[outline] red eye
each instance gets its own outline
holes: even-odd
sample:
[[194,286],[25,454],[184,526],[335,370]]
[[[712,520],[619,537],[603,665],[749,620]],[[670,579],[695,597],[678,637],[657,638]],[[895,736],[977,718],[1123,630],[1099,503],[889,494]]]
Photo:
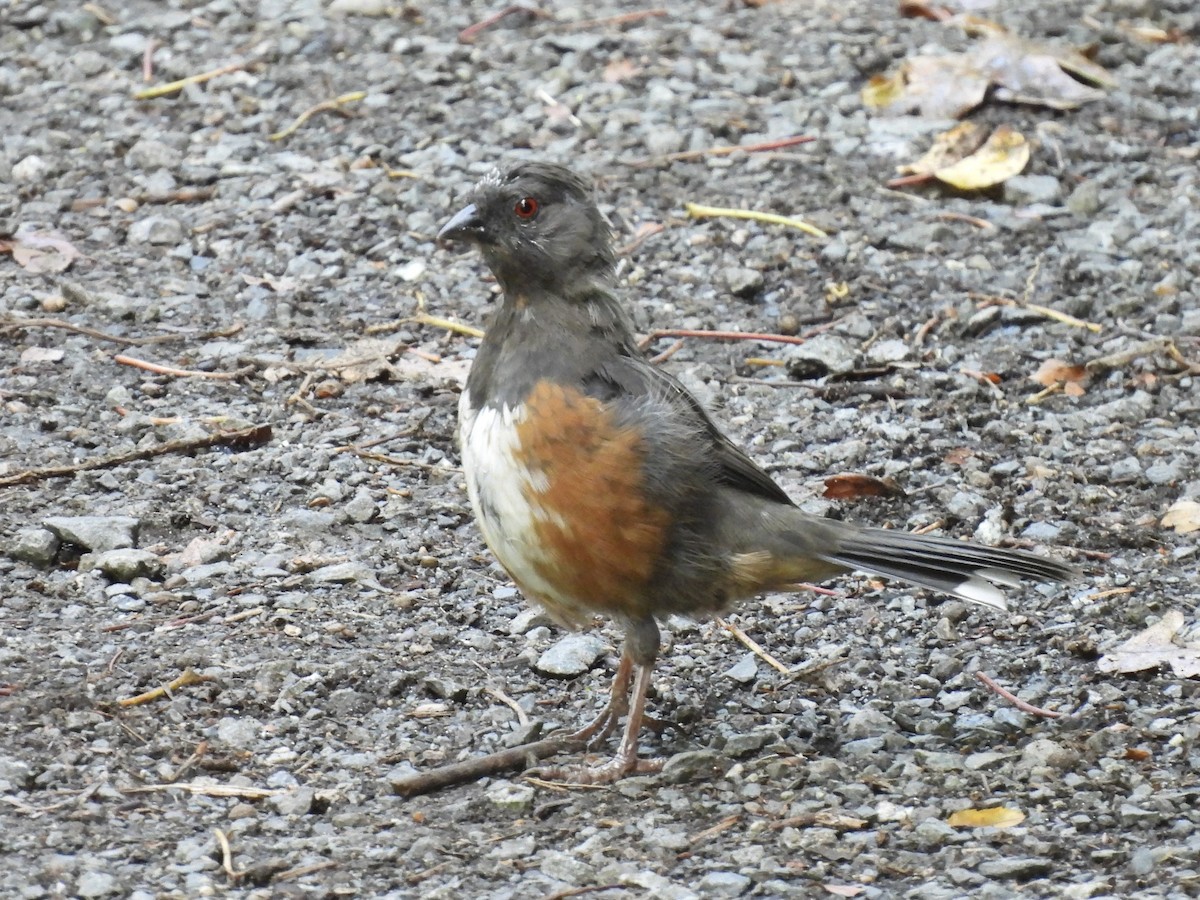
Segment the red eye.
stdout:
[[532,197],[524,197],[515,204],[514,211],[515,215],[519,218],[529,220],[537,215],[539,208],[537,200]]

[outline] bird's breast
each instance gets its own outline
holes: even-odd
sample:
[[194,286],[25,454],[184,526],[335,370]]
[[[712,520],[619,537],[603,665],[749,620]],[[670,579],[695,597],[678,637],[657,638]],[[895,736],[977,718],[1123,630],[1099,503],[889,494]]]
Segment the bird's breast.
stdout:
[[485,403],[476,407],[467,391],[460,402],[460,440],[469,496],[487,544],[522,590],[566,624],[578,624],[594,613],[634,616],[644,614],[669,535],[670,513],[650,501],[644,481],[646,441],[636,427],[616,423],[613,411],[598,399],[550,381],[540,381],[519,404]]

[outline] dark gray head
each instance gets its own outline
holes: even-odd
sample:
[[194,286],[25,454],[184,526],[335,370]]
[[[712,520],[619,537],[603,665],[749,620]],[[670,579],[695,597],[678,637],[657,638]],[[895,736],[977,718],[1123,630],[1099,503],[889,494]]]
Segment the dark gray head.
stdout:
[[592,200],[590,187],[583,179],[564,167],[546,163],[520,162],[504,170],[494,170],[478,182],[467,197],[469,204],[454,216],[438,233],[439,240],[469,241],[479,245],[487,263],[507,295],[527,295],[547,290],[564,297],[590,289],[611,277],[614,263],[610,229]]

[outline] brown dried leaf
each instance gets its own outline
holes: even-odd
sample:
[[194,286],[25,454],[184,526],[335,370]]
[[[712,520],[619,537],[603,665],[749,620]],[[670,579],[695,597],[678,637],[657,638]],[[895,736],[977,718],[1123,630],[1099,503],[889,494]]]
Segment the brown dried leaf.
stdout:
[[865,497],[904,497],[904,492],[894,480],[889,478],[883,479],[868,475],[853,473],[845,473],[829,477],[825,481],[825,490],[822,496],[828,499],[859,499]]
[[0,252],[6,250],[12,254],[14,261],[28,271],[36,274],[64,272],[81,254],[63,235],[53,232],[19,231],[6,239],[0,247]]
[[1132,673],[1169,664],[1176,678],[1200,677],[1200,628],[1193,626],[1185,632],[1183,612],[1171,609],[1157,622],[1115,648],[1100,659],[1097,664],[1098,671]]
[[989,88],[994,86],[997,99],[1069,110],[1104,97],[1106,89],[1117,84],[1108,72],[1074,49],[1032,41],[1010,33],[993,22],[968,16],[955,16],[950,21],[982,39],[963,53],[915,56],[903,61],[893,74],[874,76],[861,91],[862,102],[869,109],[893,115],[915,112],[926,118],[959,118],[983,102]]
[[997,86],[996,97],[1002,100],[1067,110],[1102,99],[1105,95],[1104,90],[1086,85],[1071,76],[1070,72],[1094,83],[1112,87],[1116,83],[1107,72],[1074,50],[1028,41],[1012,35],[989,39],[969,51],[975,66],[989,77],[989,81]]
[[963,447],[959,447],[948,452],[944,458],[945,462],[950,465],[960,466],[975,455],[974,451],[968,448]]
[[332,358],[321,364],[322,368],[335,372],[346,382],[352,383],[377,379],[386,373],[390,375],[398,373],[391,359],[404,352],[405,346],[404,341],[394,337],[366,338],[358,341]]
[[1045,387],[1050,387],[1057,383],[1084,385],[1089,377],[1087,370],[1084,365],[1070,364],[1054,358],[1045,360],[1030,378]]
[[603,71],[602,80],[608,83],[618,83],[633,77],[640,73],[641,69],[630,60],[622,58],[613,60],[606,65]]
[[1002,828],[1013,827],[1024,821],[1026,817],[1024,813],[1018,810],[1001,806],[981,809],[966,809],[957,811],[949,817],[948,822],[952,827],[967,828],[989,827]]
[[1181,534],[1189,533],[1200,530],[1200,502],[1187,499],[1180,499],[1173,504],[1161,520],[1161,527],[1170,528]]
[[974,63],[964,54],[937,56],[918,56],[904,61],[898,71],[890,76],[874,76],[862,90],[862,99],[865,106],[885,114],[894,115],[916,112],[926,118],[959,118],[981,103],[986,95],[989,83],[988,77],[974,68]]

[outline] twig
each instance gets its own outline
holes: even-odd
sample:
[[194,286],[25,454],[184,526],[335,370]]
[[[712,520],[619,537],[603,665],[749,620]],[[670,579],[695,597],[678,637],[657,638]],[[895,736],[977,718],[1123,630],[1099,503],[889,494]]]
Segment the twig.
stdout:
[[88,2],[83,4],[81,8],[92,15],[102,24],[106,26],[111,26],[116,25],[118,20],[110,13],[97,3]]
[[623,257],[628,256],[638,249],[645,240],[654,235],[662,232],[666,228],[660,223],[645,223],[637,229],[633,239],[628,243],[618,248],[618,255]]
[[37,815],[56,811],[73,804],[81,802],[89,798],[103,785],[103,781],[99,780],[94,782],[82,790],[59,802],[45,806],[37,807],[28,805],[12,797],[0,797],[3,801],[8,803],[23,813]]
[[755,655],[762,659],[773,668],[785,675],[791,674],[791,670],[766,651],[763,647],[736,625],[718,616],[715,621],[729,632]]
[[112,358],[117,363],[145,370],[155,374],[179,377],[194,377],[218,380],[233,380],[244,377],[254,371],[254,366],[244,367],[232,372],[213,372],[185,369],[162,365],[120,354]]
[[195,795],[224,798],[236,798],[250,800],[260,800],[288,793],[283,789],[273,789],[234,785],[188,782],[186,783],[162,783],[139,785],[120,789],[126,794],[151,793],[174,790],[182,790]]
[[480,338],[484,337],[484,331],[478,328],[452,320],[423,313],[419,313],[398,322],[380,324],[371,326],[366,329],[366,334],[373,334],[385,331],[394,330],[397,326],[411,323],[440,328],[466,336]]
[[703,842],[722,833],[738,823],[742,817],[740,813],[735,813],[721,820],[714,825],[701,831],[689,838],[689,846],[695,846]]
[[[682,338],[677,340],[665,350],[656,355],[649,360],[651,364],[659,364],[667,360],[681,349],[684,345],[684,341]],[[766,361],[770,364],[774,364],[774,361]]]
[[1091,602],[1111,596],[1129,594],[1134,592],[1135,588],[1127,586],[1109,589],[1090,594],[1081,599],[1085,602]]
[[614,890],[626,889],[627,885],[614,883],[611,884],[565,889],[545,896],[542,900],[568,900],[571,898],[588,894]]
[[282,130],[269,135],[269,141],[280,141],[288,137],[297,131],[310,119],[319,112],[334,111],[347,115],[343,108],[347,104],[361,101],[366,98],[368,92],[360,90],[343,94],[331,99],[320,102],[303,111],[291,124]]
[[[156,339],[130,338],[110,334],[87,327],[74,324],[64,320],[52,318],[9,318],[0,319],[0,331],[8,331],[29,328],[58,328],[91,337],[96,339],[129,346],[142,344]],[[175,339],[174,336],[167,336],[167,339]]]
[[218,828],[213,828],[214,834],[221,851],[222,861],[222,867],[231,882],[235,883],[241,879],[245,873],[244,871],[240,872],[234,869],[232,859],[232,849],[228,838],[224,832]]
[[141,90],[134,93],[134,99],[139,100],[154,99],[178,92],[190,85],[203,83],[225,74],[229,74],[247,68],[255,61],[243,61],[234,63],[158,86]]
[[159,686],[134,697],[120,699],[117,704],[124,708],[145,704],[164,697],[170,697],[172,691],[188,686],[213,681],[213,677],[201,675],[189,667],[179,676],[167,684]]
[[648,157],[630,161],[626,164],[635,167],[647,167],[662,162],[686,161],[711,156],[725,156],[740,152],[750,153],[776,150],[816,141],[816,137],[806,136],[793,136],[780,139],[748,145],[727,145],[670,153],[655,157]]
[[472,782],[484,777],[511,770],[523,770],[535,762],[559,754],[576,753],[586,748],[586,741],[571,740],[565,735],[557,738],[552,737],[429,770],[425,772],[392,781],[391,786],[395,793],[405,797],[410,797],[428,793],[457,784]]
[[668,9],[650,9],[607,17],[581,21],[565,25],[565,29],[581,29],[614,25],[623,25],[643,20],[647,18],[660,17],[668,15]]
[[147,42],[143,52],[142,69],[143,82],[149,84],[153,79],[153,57],[154,53],[161,44],[157,39],[151,38]]
[[521,12],[525,12],[536,18],[554,18],[551,14],[539,9],[519,4],[509,6],[490,16],[460,31],[458,35],[458,42],[466,44],[473,43],[477,36],[483,31],[507,17]]
[[1002,397],[1003,393],[991,375],[977,370],[966,368],[961,368],[960,373],[976,380],[990,388],[995,397]]
[[937,219],[965,222],[981,229],[989,230],[997,228],[994,224],[984,219],[953,211],[942,211],[937,214]]
[[271,879],[272,883],[276,883],[287,880],[298,878],[324,870],[337,867],[339,863],[335,860],[327,860],[322,862],[301,866],[286,870],[276,875]]
[[727,380],[733,384],[748,384],[780,389],[788,388],[812,391],[819,398],[833,402],[843,401],[851,397],[862,396],[875,400],[907,399],[909,395],[903,388],[882,384],[871,384],[851,381],[819,384],[804,381],[763,379],[734,376]]
[[826,232],[800,219],[775,214],[749,210],[706,206],[689,202],[684,204],[686,212],[693,218],[724,217],[757,221],[769,224],[777,224],[796,228],[814,237],[823,238],[829,237]]
[[1055,382],[1040,391],[1026,398],[1026,404],[1031,405],[1037,405],[1043,400],[1050,396],[1063,392],[1064,388],[1064,382]]
[[273,436],[271,426],[264,424],[229,432],[223,432],[196,438],[182,439],[107,457],[82,461],[74,464],[26,470],[0,478],[0,488],[32,483],[49,478],[73,476],[81,472],[116,467],[130,462],[141,461],[168,454],[222,446],[240,450],[256,447],[269,442]]
[[969,298],[982,300],[980,308],[998,305],[1019,308],[1073,327],[1084,328],[1094,333],[1099,333],[1103,330],[1103,326],[1097,323],[1089,322],[1042,305],[1030,303],[1022,300],[969,293]]
[[984,686],[1012,704],[1019,710],[1035,716],[1054,719],[1063,717],[1063,713],[1053,711],[1038,707],[1020,699],[1016,695],[1002,687],[987,675],[981,672],[976,672],[975,676]]
[[485,692],[514,711],[518,721],[521,726],[527,726],[529,722],[528,716],[522,707],[512,698],[497,688],[487,687]]
[[168,782],[177,782],[206,754],[209,746],[206,740],[200,741],[195,750],[168,779]]
[[766,341],[793,344],[803,344],[809,339],[805,336],[796,336],[766,333],[688,329],[657,329],[650,332],[639,342],[639,346],[643,349],[656,340],[662,338],[702,338],[720,340]]

